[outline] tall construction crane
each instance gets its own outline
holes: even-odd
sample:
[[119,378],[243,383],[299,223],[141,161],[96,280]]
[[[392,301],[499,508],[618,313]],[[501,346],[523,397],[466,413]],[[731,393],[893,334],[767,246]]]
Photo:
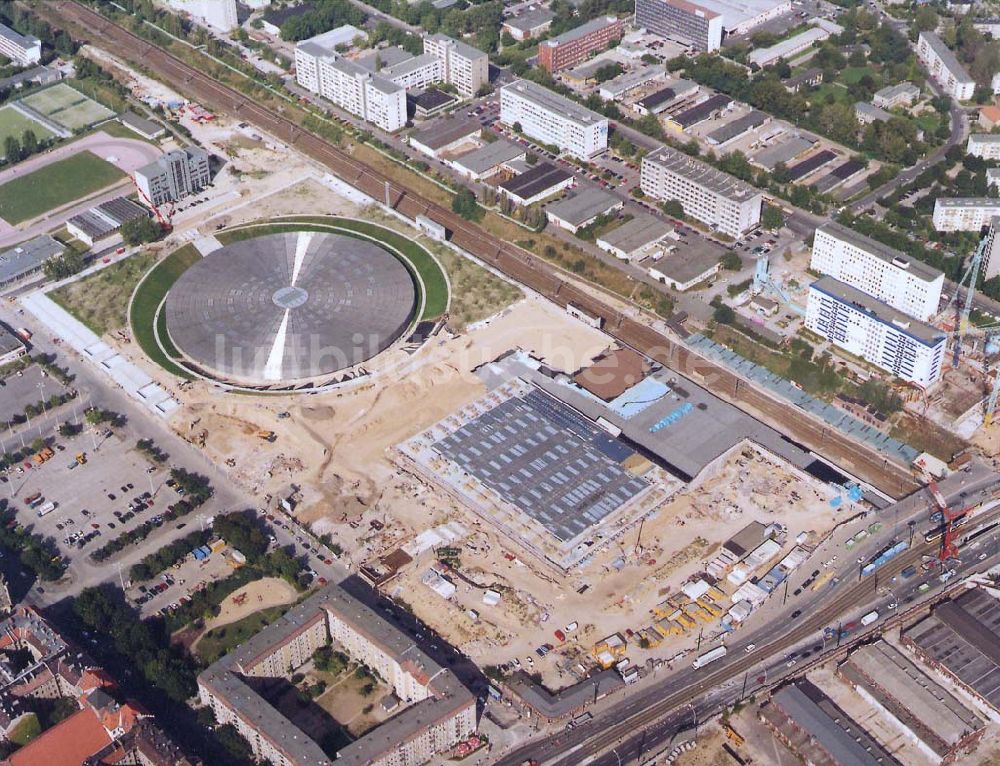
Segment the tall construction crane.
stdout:
[[133,174],[132,180],[138,194],[141,199],[153,212],[161,228],[165,232],[170,232],[172,228],[173,205],[169,204],[166,209],[166,213],[161,212],[160,207],[154,204],[151,199],[147,196],[139,186]]
[[969,509],[955,510],[950,508],[939,488],[936,481],[931,481],[928,486],[942,516],[942,527],[943,531],[941,548],[938,555],[939,560],[943,561],[958,556],[958,549],[954,542],[953,535],[953,522],[966,514]]
[[767,254],[761,254],[757,259],[751,290],[754,295],[759,295],[767,291],[772,292],[782,304],[795,313],[801,315],[805,313],[803,309],[792,301],[782,286],[771,277],[769,260]]
[[976,288],[984,255],[992,237],[988,235],[981,239],[969,267],[958,284],[956,289],[955,300],[958,307],[958,288],[965,287],[966,291],[958,317],[958,325],[954,340],[953,351],[953,368],[957,369],[961,351],[962,342],[969,325],[969,320]]

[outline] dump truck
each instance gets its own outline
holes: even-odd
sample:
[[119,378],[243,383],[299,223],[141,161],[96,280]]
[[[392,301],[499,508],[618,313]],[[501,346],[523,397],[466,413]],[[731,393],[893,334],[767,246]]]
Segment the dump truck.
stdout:
[[75,458],[77,463],[80,465],[83,465],[87,463],[86,453],[82,452],[77,454]]
[[277,436],[274,431],[269,430],[261,429],[257,431],[256,436],[261,439],[271,443],[275,443]]

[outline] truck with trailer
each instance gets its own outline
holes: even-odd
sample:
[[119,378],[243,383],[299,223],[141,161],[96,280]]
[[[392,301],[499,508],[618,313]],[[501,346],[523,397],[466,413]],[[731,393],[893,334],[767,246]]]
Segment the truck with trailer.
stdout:
[[719,646],[700,655],[696,658],[692,664],[694,669],[699,669],[726,656],[727,650],[725,646]]

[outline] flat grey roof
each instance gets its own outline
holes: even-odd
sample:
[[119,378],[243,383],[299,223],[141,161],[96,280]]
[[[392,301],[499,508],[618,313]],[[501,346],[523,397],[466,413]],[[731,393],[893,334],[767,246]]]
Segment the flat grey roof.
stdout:
[[28,70],[24,70],[8,77],[0,79],[0,88],[9,88],[23,82],[32,81],[36,80],[41,83],[53,82],[61,79],[61,74],[57,69],[45,65],[41,65]]
[[555,14],[547,8],[538,8],[516,16],[505,18],[503,23],[512,28],[528,32],[549,22],[555,18]]
[[646,65],[632,72],[627,72],[616,77],[611,80],[600,85],[600,89],[616,95],[623,93],[665,74],[665,68],[661,65]]
[[375,49],[366,53],[355,60],[357,65],[371,72],[377,72],[394,67],[417,57],[398,46],[390,46],[385,48]]
[[782,81],[782,84],[786,86],[796,86],[805,83],[818,77],[822,77],[823,70],[817,67],[813,67],[803,71],[799,74]]
[[901,83],[885,87],[877,91],[873,96],[881,98],[891,98],[901,94],[907,94],[919,96],[920,90],[917,86],[910,82],[906,81]]
[[847,661],[840,666],[840,671],[850,682],[863,688],[872,695],[897,718],[901,720],[942,758],[966,735],[983,727],[983,721],[919,668],[897,649],[882,639],[872,644],[865,645],[851,653]]
[[452,43],[452,50],[464,58],[472,60],[476,60],[487,56],[487,53],[461,40],[450,37],[441,33],[437,33],[429,36],[429,39],[440,42],[445,41]]
[[752,110],[751,112],[717,129],[706,136],[708,143],[723,144],[738,137],[751,130],[765,124],[771,119],[769,115],[759,110]]
[[649,488],[648,481],[629,472],[621,463],[634,455],[633,450],[552,396],[533,388],[525,394],[508,398],[433,444],[434,451],[461,468],[542,526],[561,543],[573,541]]
[[645,157],[643,162],[649,162],[665,168],[729,200],[741,201],[761,194],[762,192],[739,179],[670,147],[663,146]]
[[37,270],[49,259],[61,254],[64,250],[64,246],[49,235],[42,235],[0,253],[0,284],[5,284]]
[[859,310],[874,319],[899,331],[928,346],[933,346],[945,338],[945,333],[932,325],[919,321],[855,288],[826,274],[809,286]]
[[482,174],[503,163],[526,156],[526,149],[509,141],[500,139],[454,159],[453,163],[475,174]]
[[675,114],[671,115],[670,120],[680,125],[682,129],[687,129],[709,118],[715,111],[727,108],[734,100],[723,94],[715,94],[704,101],[687,108]]
[[40,39],[32,35],[23,35],[5,24],[0,23],[0,36],[12,41],[19,46],[26,48],[31,47],[39,43]]
[[422,54],[418,56],[414,56],[388,67],[384,66],[379,73],[382,76],[390,79],[401,76],[420,69],[430,64],[438,62],[437,57],[431,54]]
[[119,197],[110,200],[70,218],[68,222],[73,224],[93,239],[99,239],[117,230],[124,222],[144,216],[148,216],[147,209],[123,197]]
[[941,61],[943,65],[952,75],[957,80],[964,83],[974,81],[968,73],[964,66],[959,62],[955,55],[934,32],[922,31],[919,36],[926,41],[930,47]]
[[684,248],[673,253],[665,255],[650,265],[650,268],[670,279],[680,283],[686,283],[702,275],[719,263],[718,253],[712,252],[700,251],[696,248]]
[[598,237],[598,241],[628,254],[636,251],[666,236],[674,228],[657,218],[645,213],[640,213],[631,220],[616,228],[606,232]]
[[561,45],[586,36],[594,32],[610,26],[619,20],[613,16],[599,16],[579,26],[565,32],[549,40],[543,42],[542,44],[550,47]]
[[876,106],[868,102],[864,102],[858,101],[854,106],[856,114],[862,114],[873,120],[882,121],[887,121],[894,116],[884,109]]
[[754,163],[770,171],[780,163],[786,163],[805,152],[815,144],[814,140],[802,136],[796,135],[775,145],[762,149],[751,157]]
[[1000,710],[1000,601],[982,588],[975,588],[935,608],[931,615],[903,632],[903,642],[911,644],[932,663],[939,664],[962,683],[984,699],[996,710]]
[[918,278],[928,282],[933,282],[943,275],[942,271],[916,259],[879,241],[860,233],[837,222],[832,221],[819,227],[818,231],[826,233],[851,245],[887,263],[893,264]]
[[128,110],[119,116],[119,121],[145,135],[153,135],[164,132],[164,127],[151,120],[142,117]]
[[623,204],[619,198],[608,192],[595,187],[587,187],[576,192],[563,199],[549,204],[545,206],[545,212],[554,216],[574,226],[578,226]]
[[482,126],[477,120],[468,118],[445,117],[427,124],[410,135],[413,140],[434,151],[447,146],[464,138],[481,134]]
[[970,141],[977,143],[989,143],[993,144],[1000,143],[1000,134],[982,133],[975,133],[970,135]]
[[975,198],[973,197],[967,198],[943,197],[939,197],[935,200],[935,204],[948,208],[996,208],[1000,207],[1000,198]]
[[5,324],[0,323],[0,356],[2,356],[25,347],[21,339],[14,334]]
[[839,766],[883,766],[900,763],[883,748],[858,724],[807,680],[800,680],[781,689],[772,696],[772,700],[797,727],[814,739]]
[[559,94],[529,80],[519,80],[504,87],[500,93],[508,91],[515,92],[520,96],[528,99],[540,107],[584,126],[588,126],[598,122],[608,122],[606,118]]

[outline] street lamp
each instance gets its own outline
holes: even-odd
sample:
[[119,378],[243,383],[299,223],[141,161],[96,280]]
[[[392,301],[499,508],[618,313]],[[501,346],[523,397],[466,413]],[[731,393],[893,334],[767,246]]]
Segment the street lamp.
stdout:
[[622,760],[620,756],[615,748],[614,749],[613,747],[612,752],[615,756],[616,757],[618,766],[622,766]]

